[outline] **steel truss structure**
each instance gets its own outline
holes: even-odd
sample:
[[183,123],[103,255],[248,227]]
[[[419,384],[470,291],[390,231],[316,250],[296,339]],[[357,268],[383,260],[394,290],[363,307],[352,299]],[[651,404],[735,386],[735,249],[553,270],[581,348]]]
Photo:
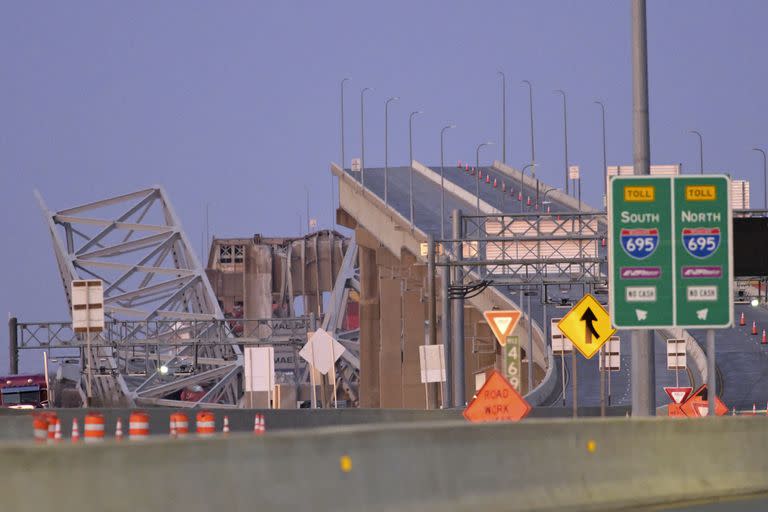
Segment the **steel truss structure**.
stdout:
[[452,254],[461,254],[460,258],[453,257],[448,265],[464,267],[467,274],[480,277],[477,287],[490,285],[587,284],[606,285],[607,253],[604,247],[607,234],[605,214],[593,213],[566,212],[562,213],[536,213],[461,216],[461,238],[441,241],[445,246],[460,245],[461,250],[454,250]]
[[[236,343],[190,343],[180,348],[173,340],[211,339],[221,334],[230,339],[232,332],[220,330],[224,318],[203,268],[197,258],[164,190],[155,187],[54,212],[48,209],[40,195],[36,194],[49,229],[67,300],[71,306],[70,287],[74,279],[101,279],[104,283],[104,305],[108,328],[101,336],[110,342],[93,347],[93,358],[104,371],[95,371],[94,390],[96,402],[102,405],[157,405],[186,406],[204,404],[237,405],[241,394],[242,353]],[[193,404],[180,399],[180,392],[191,385],[200,386],[205,392]],[[189,363],[190,358],[197,360],[197,373],[192,377],[181,369]],[[117,340],[153,340],[153,344],[113,344]],[[84,339],[79,334],[71,339],[83,351]]]

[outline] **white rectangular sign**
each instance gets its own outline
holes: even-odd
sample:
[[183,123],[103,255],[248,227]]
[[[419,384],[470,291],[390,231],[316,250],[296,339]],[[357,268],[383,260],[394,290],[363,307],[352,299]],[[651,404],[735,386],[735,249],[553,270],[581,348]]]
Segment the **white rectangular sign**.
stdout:
[[259,391],[263,391],[272,392],[275,384],[274,351],[273,347],[246,347],[244,368],[245,378],[245,390],[250,392]]
[[351,170],[354,172],[360,172],[362,168],[361,159],[359,158],[353,158],[351,161]]
[[421,374],[421,383],[446,382],[446,376],[444,360],[444,346],[441,344],[437,345],[423,345],[419,347],[420,364]]
[[569,353],[573,351],[573,346],[571,341],[565,337],[558,327],[557,325],[562,318],[553,318],[551,321],[551,341],[552,349],[554,354]]
[[104,311],[103,284],[101,280],[73,280],[71,286],[72,319],[73,325],[74,332],[101,331],[104,327]]
[[686,341],[683,339],[667,339],[667,370],[675,370],[686,369],[687,363],[685,346],[686,348]]
[[601,351],[598,355],[599,361],[599,367],[601,370],[605,368],[610,371],[620,371],[621,367],[621,362],[620,337],[616,336],[612,336],[604,345],[601,349]]
[[569,179],[574,180],[579,180],[580,178],[580,170],[578,165],[571,165],[573,166],[569,166]]

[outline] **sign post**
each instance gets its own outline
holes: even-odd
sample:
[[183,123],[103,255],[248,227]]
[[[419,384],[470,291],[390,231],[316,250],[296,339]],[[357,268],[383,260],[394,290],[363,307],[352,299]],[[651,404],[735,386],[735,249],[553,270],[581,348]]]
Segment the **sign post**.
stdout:
[[[708,388],[715,393],[714,370],[714,329],[731,327],[733,321],[732,294],[733,269],[731,228],[732,222],[730,178],[718,175],[695,176],[617,176],[612,179],[609,191],[609,266],[610,282],[609,305],[614,326],[627,329],[682,328],[706,329],[708,363],[711,369]],[[710,414],[714,415],[715,402],[710,401]],[[632,383],[641,387],[647,383]]]

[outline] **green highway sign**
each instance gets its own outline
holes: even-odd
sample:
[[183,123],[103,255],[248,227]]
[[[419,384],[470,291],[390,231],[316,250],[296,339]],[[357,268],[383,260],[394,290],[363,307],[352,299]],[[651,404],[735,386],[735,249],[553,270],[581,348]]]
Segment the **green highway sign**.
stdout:
[[618,176],[611,179],[608,202],[610,291],[609,298],[610,317],[617,328],[657,328],[674,327],[697,328],[723,328],[732,325],[732,216],[730,198],[730,178],[718,175],[695,176]]

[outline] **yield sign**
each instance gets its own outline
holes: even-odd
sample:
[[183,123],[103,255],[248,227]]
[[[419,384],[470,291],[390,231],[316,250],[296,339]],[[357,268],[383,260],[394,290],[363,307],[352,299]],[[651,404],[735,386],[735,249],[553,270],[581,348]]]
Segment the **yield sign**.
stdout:
[[520,395],[503,375],[494,370],[490,375],[476,396],[463,412],[464,417],[472,422],[517,421],[528,415],[532,408],[530,404]]
[[680,404],[684,403],[693,391],[693,387],[663,387],[664,390],[670,398],[675,404]]
[[491,310],[483,313],[487,322],[494,334],[498,342],[502,346],[506,346],[507,338],[515,328],[520,319],[521,315],[521,311],[511,310],[502,311],[498,310]]
[[592,295],[587,294],[562,318],[558,324],[559,329],[588,360],[599,350],[601,346],[613,336],[616,330],[611,324],[611,320],[608,313],[598,301]]

